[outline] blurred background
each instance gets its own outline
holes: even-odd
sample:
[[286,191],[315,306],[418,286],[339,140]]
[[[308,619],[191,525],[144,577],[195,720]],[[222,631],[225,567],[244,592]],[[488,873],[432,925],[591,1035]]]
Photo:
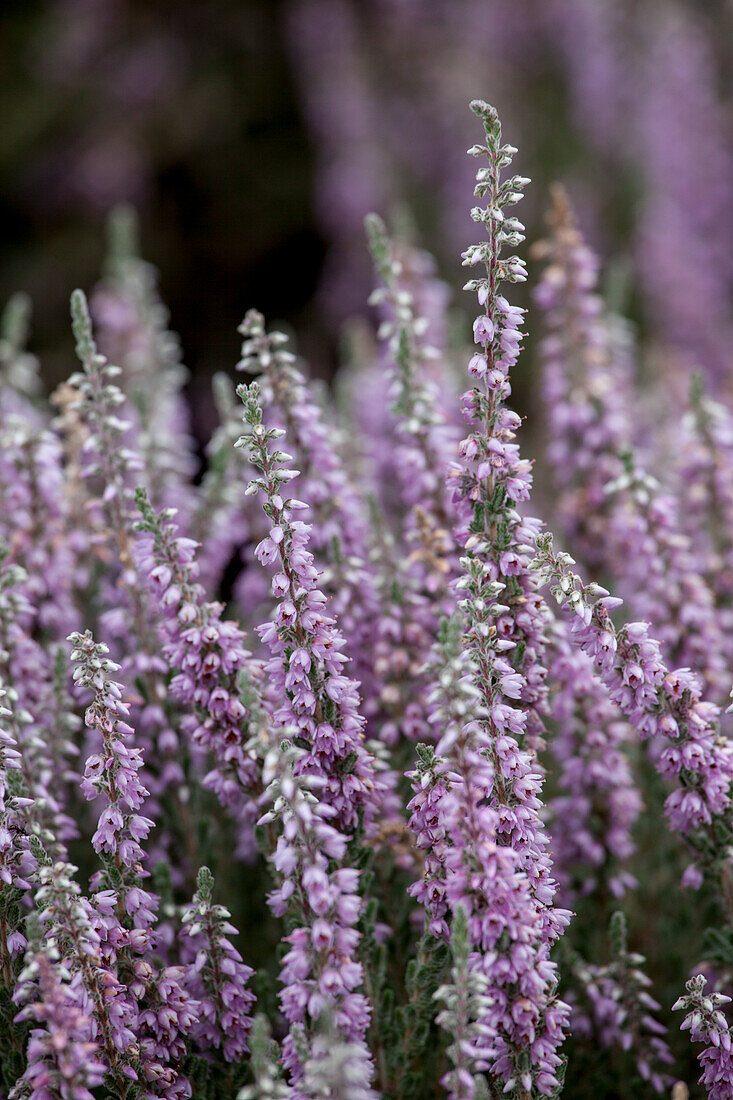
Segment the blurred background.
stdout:
[[[182,339],[194,405],[206,408],[209,375],[232,366],[238,354],[237,325],[250,305],[293,327],[315,373],[328,378],[334,371],[343,321],[362,313],[372,281],[361,223],[369,209],[394,217],[434,254],[457,302],[462,278],[459,251],[472,240],[472,161],[464,152],[479,136],[467,102],[478,95],[499,106],[506,139],[520,148],[515,168],[535,181],[520,211],[531,242],[540,236],[549,183],[566,183],[587,236],[603,255],[607,293],[633,318],[647,348],[673,348],[720,381],[730,368],[733,200],[732,163],[733,6],[724,0],[229,0],[3,0],[0,18],[0,300],[23,288],[34,301],[33,344],[50,387],[73,369],[67,298],[73,286],[93,287],[103,265],[106,214],[118,201],[132,202],[141,214],[143,254],[161,271],[161,291]],[[523,393],[531,388],[531,348]]]

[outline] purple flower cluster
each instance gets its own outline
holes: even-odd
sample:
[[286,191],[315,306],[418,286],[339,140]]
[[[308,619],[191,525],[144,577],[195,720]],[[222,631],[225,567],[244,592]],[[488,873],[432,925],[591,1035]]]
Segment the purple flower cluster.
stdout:
[[689,538],[680,517],[677,500],[644,469],[632,446],[636,428],[630,414],[632,403],[627,349],[617,337],[618,321],[603,316],[603,304],[596,290],[598,263],[581,236],[564,195],[556,195],[551,217],[552,237],[541,250],[549,260],[535,297],[546,315],[548,331],[542,342],[546,407],[553,427],[547,452],[560,499],[559,533],[582,557],[593,573],[608,576],[639,617],[653,621],[666,656],[674,664],[688,665],[704,677],[706,687],[720,702],[727,694],[726,641],[692,531]]
[[304,519],[310,524],[313,552],[320,566],[326,570],[322,583],[356,659],[356,674],[366,692],[370,691],[369,668],[362,665],[361,654],[369,649],[377,607],[376,580],[369,561],[368,516],[364,502],[352,484],[339,451],[338,429],[327,421],[324,411],[313,397],[292,353],[285,349],[287,338],[280,332],[265,333],[264,318],[255,310],[250,310],[239,329],[244,338],[241,359],[236,369],[260,376],[261,401],[272,422],[282,424],[297,455],[300,469],[300,490],[306,504]]
[[239,387],[249,434],[241,437],[239,445],[248,447],[251,462],[262,472],[250,482],[249,491],[263,493],[263,509],[271,525],[266,537],[257,545],[256,555],[261,564],[275,566],[271,587],[278,607],[272,619],[258,628],[258,634],[272,655],[263,668],[280,702],[272,717],[277,728],[295,727],[309,748],[301,769],[327,780],[328,800],[340,828],[351,831],[374,814],[377,789],[372,756],[364,748],[364,720],[359,710],[357,683],[346,674],[345,641],[333,618],[326,613],[327,598],[318,586],[318,572],[309,546],[311,526],[293,515],[306,507],[300,500],[282,495],[283,488],[298,472],[284,467],[290,456],[269,446],[284,434],[282,429],[263,427],[258,383]]
[[106,1068],[96,1057],[98,1046],[88,1038],[90,1021],[81,1008],[82,994],[80,972],[72,977],[61,963],[40,950],[28,960],[21,976],[23,999],[32,996],[31,989],[36,985],[38,999],[28,1003],[17,1016],[17,1020],[30,1020],[34,1023],[28,1043],[28,1068],[23,1080],[30,1088],[30,1100],[45,1100],[56,1095],[62,1100],[93,1100],[93,1090],[103,1084]]
[[278,822],[281,830],[271,860],[280,882],[267,898],[274,915],[290,914],[295,927],[286,938],[288,949],[282,960],[280,1004],[291,1029],[283,1048],[284,1062],[299,1080],[314,1073],[308,1059],[319,1065],[328,1051],[318,1045],[325,1036],[323,1028],[329,1019],[339,1041],[349,1044],[352,1058],[360,1068],[352,1100],[373,1100],[369,1085],[374,1070],[365,1040],[370,1017],[370,1006],[362,991],[363,969],[358,959],[359,932],[356,926],[363,906],[358,892],[359,872],[347,863],[348,840],[332,822],[338,817],[330,803],[323,800],[328,788],[321,776],[304,773],[298,753],[291,745],[282,744],[265,759],[264,775],[272,808],[261,818],[260,825]]
[[[586,586],[572,570],[574,560],[565,553],[554,554],[551,537],[544,534],[538,541],[539,550],[536,567],[559,603],[573,612],[571,631],[575,643],[593,659],[614,701],[642,740],[659,739],[659,751],[653,755],[658,771],[665,779],[677,781],[665,802],[665,811],[672,829],[684,834],[701,860],[716,868],[725,881],[730,873],[730,857],[727,841],[712,827],[717,819],[728,828],[733,780],[733,746],[719,731],[720,710],[715,704],[701,700],[699,680],[686,668],[669,670],[663,661],[659,645],[645,622],[633,622],[616,629],[610,614],[622,602],[595,583]],[[689,881],[694,882],[696,877],[688,870]]]
[[686,982],[687,993],[679,998],[673,1006],[675,1010],[684,1009],[688,1013],[681,1025],[681,1029],[689,1029],[692,1041],[708,1044],[698,1057],[702,1070],[700,1081],[705,1087],[709,1100],[725,1100],[733,1089],[733,1041],[728,1023],[721,1007],[730,1002],[731,998],[720,993],[704,994],[706,979],[701,975],[697,975]]
[[552,716],[558,727],[551,743],[559,792],[549,804],[552,859],[566,903],[577,893],[584,897],[599,887],[617,898],[637,884],[627,865],[635,849],[632,832],[643,806],[632,773],[628,756],[632,731],[611,700],[607,686],[595,675],[591,658],[570,643],[563,622],[556,622],[551,636],[548,682],[553,693]]
[[157,610],[159,633],[167,666],[173,673],[169,688],[173,697],[189,711],[180,722],[198,751],[211,753],[217,765],[205,777],[205,782],[238,816],[247,810],[257,779],[256,756],[249,743],[257,728],[257,709],[244,706],[238,684],[241,674],[249,675],[254,683],[260,671],[244,644],[242,631],[235,622],[222,619],[222,605],[207,600],[198,579],[195,541],[178,535],[170,509],[158,516],[141,490],[137,498],[142,517],[135,552],[138,571],[145,577]]
[[220,1049],[228,1062],[239,1062],[248,1051],[247,1039],[252,1022],[249,1014],[255,996],[246,986],[254,971],[243,962],[241,956],[228,937],[237,931],[229,922],[230,913],[225,907],[212,904],[213,878],[208,868],[202,867],[198,873],[196,895],[181,917],[186,948],[195,955],[185,970],[185,985],[198,1004],[198,1019],[192,1031],[193,1038],[199,1048],[206,1051]]
[[[529,180],[515,173],[495,108],[472,102],[483,129],[471,216],[485,236],[462,252],[479,305],[468,359],[469,389],[451,405],[455,344],[446,291],[428,257],[372,215],[366,227],[378,279],[376,325],[358,318],[347,331],[348,363],[332,392],[315,384],[258,311],[246,313],[240,364],[259,379],[240,387],[244,433],[229,377],[214,381],[218,420],[199,475],[181,389],[186,374],[150,269],[138,256],[129,214],[116,214],[108,270],[92,301],[102,356],[83,293],[74,292],[71,313],[81,367],[45,406],[34,359],[25,350],[25,306],[15,301],[0,331],[0,1100],[233,1100],[374,1100],[378,1097],[537,1100],[545,1096],[660,1092],[696,1073],[690,1045],[666,1028],[679,972],[705,970],[724,989],[733,967],[733,751],[721,714],[733,649],[733,430],[728,407],[694,383],[678,440],[641,395],[634,342],[597,293],[599,265],[557,191],[539,290],[549,477],[537,476],[539,503],[564,542],[609,588],[583,582],[532,513],[533,465],[518,445],[521,417],[509,405],[526,315],[503,291],[528,277],[518,255],[525,229],[513,212]],[[711,1099],[733,1096],[727,997],[692,978],[681,1001]],[[427,33],[408,5],[384,5],[400,27]],[[619,900],[627,911],[612,916],[609,955],[602,931]],[[589,42],[600,26],[576,10]],[[549,41],[550,29],[538,13],[532,23]],[[332,46],[351,23],[329,27]],[[672,835],[658,832],[663,805]]]

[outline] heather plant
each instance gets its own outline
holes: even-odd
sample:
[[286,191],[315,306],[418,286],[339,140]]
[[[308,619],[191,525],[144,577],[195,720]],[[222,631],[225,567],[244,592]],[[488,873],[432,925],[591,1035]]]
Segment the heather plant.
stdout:
[[[342,401],[317,384],[281,334],[250,308],[241,327],[243,384],[221,374],[213,382],[219,422],[197,465],[189,432],[181,355],[127,210],[114,214],[106,273],[90,299],[74,291],[71,320],[80,367],[46,405],[35,358],[26,350],[28,302],[15,297],[3,317],[0,344],[0,1100],[260,1100],[368,1100],[652,1096],[733,1097],[730,1003],[733,974],[733,755],[722,706],[730,691],[733,483],[731,409],[695,378],[673,463],[649,436],[634,339],[597,290],[600,267],[562,193],[555,190],[534,319],[511,300],[530,275],[518,254],[525,231],[514,210],[526,189],[495,109],[479,99],[470,104],[482,127],[471,219],[484,232],[462,255],[479,313],[458,341],[448,338],[447,295],[428,258],[373,214],[365,222],[377,281],[375,333],[353,327]],[[525,327],[539,334],[546,449],[533,505],[535,469],[518,442],[522,417],[509,405]],[[463,395],[451,398],[458,346],[471,341]]]

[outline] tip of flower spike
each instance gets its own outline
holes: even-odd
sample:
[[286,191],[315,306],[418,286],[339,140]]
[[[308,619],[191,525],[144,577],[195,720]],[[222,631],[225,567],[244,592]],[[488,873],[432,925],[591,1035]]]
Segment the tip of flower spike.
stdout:
[[483,120],[495,123],[498,119],[498,113],[496,109],[485,101],[480,99],[475,99],[470,102],[470,109],[479,117]]
[[110,274],[114,276],[126,264],[140,256],[139,231],[139,224],[137,212],[131,204],[121,203],[113,208],[107,222],[107,231],[108,251],[107,266]]
[[72,320],[72,329],[76,342],[76,353],[82,363],[86,362],[94,355],[96,350],[93,338],[91,319],[86,296],[82,290],[77,288],[72,292],[70,302],[70,309]]

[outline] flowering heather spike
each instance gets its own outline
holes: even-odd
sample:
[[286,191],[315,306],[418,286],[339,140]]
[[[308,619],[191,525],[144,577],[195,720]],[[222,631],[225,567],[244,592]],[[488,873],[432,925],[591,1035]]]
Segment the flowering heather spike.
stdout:
[[373,1071],[365,1039],[372,1009],[360,990],[363,980],[362,964],[358,961],[359,932],[356,927],[363,907],[358,892],[359,872],[346,864],[347,838],[331,822],[339,821],[330,800],[328,786],[321,776],[303,774],[303,752],[286,742],[268,752],[263,774],[271,807],[259,824],[277,823],[281,828],[271,860],[280,884],[267,898],[275,916],[287,914],[295,928],[284,938],[290,946],[282,961],[280,1003],[291,1030],[283,1046],[284,1063],[290,1071],[297,1088],[310,1057],[318,1061],[324,1014],[328,1014],[339,1040],[349,1045],[350,1058],[360,1090],[354,1094],[355,1100],[373,1100],[369,1084]]
[[264,1014],[258,1013],[254,1018],[249,1041],[251,1049],[251,1064],[253,1084],[242,1089],[238,1094],[236,1100],[287,1100],[291,1095],[289,1088],[282,1080],[279,1062],[279,1053],[277,1043],[272,1040],[268,1019]]
[[502,172],[511,162],[514,147],[501,144],[501,128],[495,109],[479,100],[471,104],[484,126],[487,145],[475,146],[471,154],[487,158],[487,166],[477,170],[475,195],[488,205],[472,209],[472,218],[486,227],[488,239],[463,252],[463,265],[483,265],[486,275],[470,280],[464,289],[476,291],[483,310],[474,323],[474,339],[479,348],[467,367],[477,384],[463,395],[463,413],[472,430],[459,446],[460,462],[451,465],[448,474],[459,519],[455,534],[469,556],[487,562],[487,580],[502,582],[504,611],[494,626],[515,670],[517,693],[510,697],[521,700],[527,711],[526,730],[516,732],[531,748],[542,745],[542,723],[537,712],[544,698],[542,657],[547,613],[528,569],[535,537],[539,532],[539,521],[519,515],[516,504],[529,498],[531,479],[530,463],[520,457],[518,445],[513,441],[521,419],[504,404],[511,391],[509,373],[518,356],[521,342],[522,310],[509,304],[498,292],[501,283],[525,281],[524,262],[514,255],[502,259],[502,250],[523,240],[521,222],[504,212],[519,201],[528,179],[515,175],[502,182]]
[[552,694],[552,718],[558,727],[549,747],[557,766],[558,793],[548,805],[553,863],[567,905],[575,895],[585,896],[599,888],[617,898],[637,883],[625,865],[635,849],[631,832],[643,806],[627,758],[631,729],[610,699],[608,690],[595,671],[590,657],[572,645],[562,620],[552,626],[549,649],[548,681]]
[[[417,898],[426,909],[429,929],[433,936],[449,939],[449,928],[446,918],[448,907],[445,894],[445,861],[448,843],[441,807],[450,784],[447,761],[436,756],[432,746],[418,744],[417,749],[417,766],[406,775],[411,781],[413,797],[406,807],[410,815],[408,823],[418,852],[425,854],[421,878],[409,887],[410,895]],[[472,685],[459,682],[456,700],[461,687],[467,687],[467,697],[471,696]]]
[[675,500],[645,471],[631,447],[632,427],[628,422],[631,399],[627,365],[615,346],[610,322],[601,316],[601,302],[594,290],[597,264],[575,226],[565,197],[556,195],[552,219],[554,234],[546,249],[551,260],[536,296],[547,313],[549,333],[544,341],[546,401],[551,424],[550,460],[561,492],[560,519],[568,544],[578,549],[594,572],[601,568],[613,579],[635,614],[652,622],[670,662],[689,666],[704,676],[706,685],[718,700],[724,698],[729,686],[726,644],[710,590],[700,572],[700,560],[693,541],[684,536]]
[[442,735],[435,751],[436,758],[447,763],[434,794],[431,818],[425,818],[419,797],[410,804],[413,811],[412,825],[420,846],[428,850],[424,880],[410,891],[423,899],[437,933],[448,912],[462,905],[466,909],[471,947],[471,965],[487,978],[487,1016],[482,1022],[491,1038],[487,1056],[490,1075],[527,1093],[534,1087],[543,1096],[555,1089],[560,1059],[555,1051],[562,1039],[568,1009],[556,996],[557,977],[549,956],[549,944],[554,935],[551,919],[559,929],[568,917],[560,910],[549,916],[541,899],[553,897],[541,881],[534,884],[522,853],[507,845],[502,834],[502,810],[492,806],[495,777],[485,734],[485,717],[470,652],[463,645],[461,616],[456,615],[443,631],[434,656],[436,685],[431,698],[432,718]]
[[54,947],[46,945],[42,948],[37,946],[30,955],[20,976],[17,1000],[21,1002],[29,1001],[15,1019],[33,1022],[27,1050],[28,1066],[21,1080],[29,1086],[28,1097],[32,1100],[48,1100],[51,1096],[63,1100],[93,1100],[93,1091],[104,1083],[106,1069],[98,1057],[98,1044],[90,1040],[91,1020],[84,1010],[84,991],[79,971],[71,975]]
[[27,631],[45,641],[48,636],[59,642],[78,621],[79,616],[74,600],[78,561],[67,536],[69,520],[62,452],[58,438],[54,433],[19,417],[8,417],[0,428],[0,537],[13,546],[14,560],[26,570],[24,589],[30,605],[31,620],[25,624]]
[[658,481],[636,465],[630,455],[627,470],[606,487],[609,494],[620,494],[619,506],[610,522],[608,546],[615,542],[619,560],[627,563],[619,582],[635,612],[652,623],[670,663],[689,667],[703,677],[706,692],[718,701],[724,700],[730,685],[730,675],[725,656],[730,647],[724,636],[712,594],[701,574],[700,559],[691,542],[683,533],[674,498],[661,490]]
[[651,996],[648,991],[652,983],[642,968],[646,960],[644,956],[628,951],[626,917],[620,911],[613,914],[610,924],[612,960],[608,965],[600,967],[580,965],[580,976],[591,1005],[593,1019],[597,1036],[604,1047],[617,1046],[633,1055],[640,1077],[649,1082],[657,1093],[665,1093],[671,1082],[663,1067],[672,1063],[673,1059],[665,1040],[666,1028],[658,1022],[655,1015],[661,1007]]
[[115,973],[102,959],[100,950],[99,917],[87,899],[83,897],[74,877],[77,869],[69,864],[59,862],[40,869],[36,902],[47,943],[59,950],[72,974],[80,972],[84,993],[81,1003],[82,1010],[93,1019],[90,1040],[98,1042],[101,1057],[107,1070],[107,1087],[115,1100],[127,1100],[132,1082],[139,1080],[133,1064],[138,1053],[133,1029],[136,1015],[134,1005]]
[[119,913],[130,917],[134,928],[145,929],[153,923],[155,902],[137,883],[145,873],[142,867],[145,854],[140,842],[145,840],[155,822],[139,813],[148,793],[138,775],[143,762],[140,749],[127,747],[134,732],[126,720],[129,716],[129,707],[122,699],[122,686],[111,678],[120,666],[107,657],[108,647],[94,641],[90,631],[71,634],[68,639],[72,646],[71,659],[75,663],[74,680],[79,687],[94,694],[85,716],[87,728],[96,730],[102,740],[101,750],[87,759],[82,787],[85,796],[91,800],[101,794],[105,801],[92,842],[95,851],[111,856],[117,873],[113,883],[108,876],[100,876],[106,888],[116,886]]
[[67,749],[57,726],[54,705],[51,663],[47,652],[25,630],[33,624],[32,609],[24,593],[26,575],[24,570],[10,561],[8,548],[0,541],[0,679],[6,682],[13,711],[11,722],[14,737],[20,752],[23,794],[32,800],[28,816],[32,823],[32,830],[56,855],[63,855],[65,842],[77,834],[77,828],[65,811],[63,799],[64,791],[57,782],[52,762],[56,752],[66,755]]
[[604,315],[604,304],[597,290],[599,261],[582,237],[563,187],[554,186],[548,220],[551,230],[550,238],[533,246],[532,254],[547,261],[533,296],[543,315],[545,332],[539,344],[544,408],[548,421],[547,457],[557,495],[553,503],[555,527],[591,569],[607,568],[607,527],[613,505],[604,488],[623,471],[622,453],[632,446],[634,427],[630,420],[633,407],[629,359],[613,335],[610,318]]
[[725,1016],[721,1009],[723,1005],[730,1002],[731,998],[720,993],[704,994],[706,979],[700,974],[693,977],[686,982],[687,993],[679,998],[673,1006],[673,1010],[686,1010],[687,1014],[681,1026],[682,1030],[689,1029],[691,1041],[709,1044],[697,1055],[703,1072],[698,1082],[705,1086],[709,1100],[728,1100],[733,1093],[733,1039]]
[[492,1004],[487,992],[488,982],[487,977],[471,964],[471,946],[466,909],[460,903],[455,909],[452,924],[451,948],[453,957],[452,983],[437,990],[434,996],[446,1005],[438,1015],[437,1022],[450,1034],[452,1041],[447,1051],[454,1068],[443,1076],[441,1082],[449,1095],[449,1100],[472,1100],[476,1094],[476,1073],[488,1068],[491,1051],[491,1035],[484,1021],[490,1017]]
[[92,297],[92,312],[96,321],[100,345],[105,355],[121,367],[121,384],[135,411],[137,447],[142,458],[151,497],[157,506],[173,504],[187,513],[193,505],[191,482],[196,465],[188,427],[188,413],[180,392],[188,374],[182,365],[178,338],[167,329],[168,313],[158,298],[156,270],[140,258],[136,214],[130,207],[119,207],[109,217],[109,254],[106,277]]
[[[451,471],[460,518],[457,533],[468,555],[461,561],[465,574],[457,583],[459,606],[466,617],[465,645],[471,654],[484,714],[480,725],[494,769],[492,803],[500,812],[503,839],[519,853],[534,884],[550,940],[560,934],[568,915],[552,915],[553,880],[546,850],[548,841],[539,817],[541,778],[532,748],[539,743],[540,721],[536,710],[543,697],[545,631],[549,616],[531,571],[530,541],[539,531],[539,521],[520,517],[514,504],[529,497],[529,469],[512,440],[520,419],[503,404],[510,392],[508,373],[519,353],[521,312],[496,293],[500,282],[522,279],[523,264],[515,257],[500,259],[505,244],[522,240],[521,223],[504,215],[504,208],[519,201],[525,180],[517,175],[502,183],[502,169],[512,162],[512,147],[501,145],[501,128],[495,109],[478,100],[471,107],[483,122],[487,142],[476,154],[487,158],[488,166],[477,171],[476,197],[487,197],[487,207],[472,210],[472,217],[488,226],[489,240],[466,250],[464,264],[484,264],[487,275],[466,285],[476,291],[486,311],[474,323],[475,340],[482,348],[468,366],[481,383],[464,395],[464,413],[474,429],[459,447],[464,460]],[[531,751],[520,748],[525,740]]]
[[380,336],[386,345],[392,410],[397,419],[396,429],[399,444],[396,458],[404,502],[410,510],[419,505],[431,518],[437,529],[443,529],[446,540],[445,556],[449,557],[452,543],[447,534],[455,518],[446,499],[445,472],[454,451],[452,433],[440,409],[437,388],[427,372],[427,364],[439,353],[425,341],[426,321],[419,316],[412,294],[401,284],[402,268],[382,220],[374,213],[366,218],[367,237],[377,273],[383,285],[371,294],[371,304],[382,305],[386,316],[380,327]]
[[[93,876],[93,902],[101,915],[104,932],[101,946],[102,956],[116,960],[120,974],[124,968],[132,971],[129,989],[138,1010],[135,1032],[139,1047],[139,1071],[151,1094],[172,1099],[191,1095],[188,1083],[175,1068],[185,1047],[180,1036],[190,1030],[199,1007],[193,996],[187,996],[179,984],[180,968],[168,967],[154,973],[153,967],[144,958],[153,943],[151,928],[155,921],[159,899],[141,886],[142,880],[150,874],[142,867],[146,857],[140,842],[145,840],[154,823],[139,812],[148,792],[138,779],[143,754],[127,745],[134,732],[126,721],[130,709],[122,700],[122,686],[110,677],[120,666],[107,658],[107,647],[94,641],[89,631],[70,635],[75,683],[94,694],[86,713],[86,727],[97,730],[102,739],[101,751],[88,757],[81,789],[90,800],[100,793],[105,801],[91,844],[106,862],[104,871]],[[158,1003],[154,1013],[150,1003]]]
[[224,906],[213,904],[213,877],[208,867],[201,867],[197,877],[197,890],[192,902],[184,911],[182,918],[182,933],[195,953],[195,960],[186,967],[184,980],[189,991],[199,1004],[198,1021],[190,1033],[200,1051],[221,1050],[226,1062],[240,1062],[248,1051],[248,1037],[252,1022],[250,1013],[255,997],[246,986],[253,974],[252,968],[244,964],[241,956],[228,937],[236,934],[236,929],[229,923],[230,913]]
[[125,403],[124,395],[114,380],[120,376],[120,368],[112,365],[96,350],[86,298],[81,290],[75,290],[71,298],[72,329],[76,340],[76,352],[84,370],[71,376],[69,383],[78,393],[78,405],[89,428],[89,440],[85,448],[86,458],[85,476],[100,475],[104,488],[103,503],[112,525],[112,535],[116,539],[123,567],[130,562],[128,527],[132,501],[131,474],[141,469],[140,458],[125,446],[124,438],[131,424],[117,415]]
[[264,318],[255,310],[249,310],[239,330],[244,338],[241,361],[236,369],[260,375],[262,406],[284,425],[300,471],[299,490],[308,506],[305,519],[310,523],[311,543],[316,560],[327,569],[323,582],[324,592],[332,599],[334,612],[349,643],[356,674],[366,696],[371,689],[368,655],[378,603],[375,578],[369,563],[368,541],[369,525],[365,507],[348,476],[335,442],[336,428],[325,421],[322,409],[314,400],[293,355],[283,347],[288,339],[280,332],[265,332]]
[[386,343],[385,359],[398,443],[395,458],[405,516],[401,523],[403,538],[411,552],[405,562],[399,546],[392,562],[383,549],[395,541],[387,530],[379,537],[381,562],[380,581],[382,612],[377,621],[374,648],[374,665],[380,696],[373,692],[364,704],[370,722],[375,710],[381,719],[380,738],[392,743],[398,731],[413,739],[428,737],[424,703],[427,688],[421,673],[442,617],[450,613],[455,603],[449,586],[458,571],[456,544],[450,533],[455,517],[446,496],[445,473],[456,444],[439,406],[438,390],[426,371],[434,350],[426,345],[423,320],[417,316],[413,296],[401,283],[402,269],[382,220],[370,214],[365,223],[376,270],[384,285],[371,295],[372,304],[383,303],[387,315],[380,328],[380,336]]
[[[200,543],[197,559],[201,584],[207,592],[217,592],[225,568],[236,548],[260,539],[253,529],[261,515],[259,508],[246,509],[242,501],[242,456],[233,448],[241,432],[240,406],[237,401],[232,380],[222,372],[213,376],[212,386],[219,422],[206,448],[208,465],[200,485],[195,509],[189,523],[190,536]],[[262,581],[260,570],[244,570],[250,583],[255,577]],[[268,594],[267,585],[263,582],[264,596]]]
[[[136,499],[142,518],[135,552],[138,570],[147,582],[159,615],[159,632],[166,662],[174,674],[170,684],[171,695],[194,713],[184,719],[183,726],[198,749],[211,752],[217,764],[204,780],[224,804],[239,813],[247,809],[253,796],[258,770],[255,753],[250,744],[263,720],[257,687],[260,676],[259,666],[244,646],[242,632],[235,623],[221,618],[222,605],[205,600],[195,559],[196,543],[178,535],[169,509],[158,515],[150,504],[143,489],[138,489]],[[241,672],[246,673],[254,692],[250,709],[241,700],[238,683]]]
[[302,502],[282,495],[283,487],[298,474],[284,465],[291,458],[270,445],[285,434],[282,429],[263,427],[258,383],[238,387],[249,432],[241,437],[238,445],[247,446],[250,460],[262,473],[250,482],[248,493],[262,492],[264,512],[272,526],[255,551],[261,565],[275,564],[271,590],[279,603],[273,619],[256,629],[273,656],[264,667],[279,703],[273,721],[282,728],[294,726],[309,748],[299,766],[327,780],[327,800],[334,810],[338,827],[350,832],[373,819],[377,806],[373,757],[366,751],[356,683],[345,674],[344,640],[333,619],[325,613],[326,597],[318,586],[318,573],[309,547],[311,526],[293,517],[293,513],[306,509]]
[[[21,910],[18,903],[31,889],[31,881],[37,868],[37,862],[31,849],[30,838],[33,827],[32,800],[19,791],[18,779],[21,771],[21,756],[12,729],[13,714],[8,704],[10,700],[6,691],[0,687],[0,993],[2,1002],[10,1000],[17,977],[17,958],[27,943],[21,927]],[[0,1055],[10,1057],[10,1052],[5,1051],[5,1035],[0,1035]],[[17,1045],[11,1041],[11,1048]]]
[[[467,554],[461,562],[466,574],[456,583],[461,595],[459,606],[466,617],[465,646],[471,660],[470,671],[479,693],[480,707],[458,736],[454,733],[438,745],[437,753],[444,756],[448,746],[460,753],[455,770],[463,781],[448,792],[446,818],[453,841],[446,887],[452,909],[459,901],[467,907],[472,944],[483,953],[482,968],[489,978],[489,997],[496,982],[501,991],[491,1020],[496,1033],[490,1069],[508,1087],[547,1094],[557,1087],[558,1046],[562,1041],[568,1008],[554,999],[556,976],[548,957],[550,944],[561,935],[570,914],[552,907],[555,885],[547,852],[548,840],[539,817],[541,780],[533,754],[519,747],[519,740],[539,743],[536,709],[542,697],[544,631],[547,613],[530,572],[530,540],[539,532],[537,521],[520,518],[514,504],[529,497],[530,471],[512,440],[520,419],[503,405],[510,391],[508,373],[519,353],[521,312],[497,293],[500,282],[524,280],[524,265],[517,257],[501,258],[503,247],[521,242],[523,225],[503,211],[520,200],[525,178],[514,176],[502,183],[502,169],[510,164],[514,150],[501,144],[501,128],[495,108],[476,100],[470,106],[483,123],[487,143],[470,151],[487,159],[487,166],[478,170],[475,196],[488,199],[486,208],[474,208],[472,218],[486,225],[490,239],[465,251],[464,264],[485,266],[486,276],[469,281],[465,289],[476,290],[485,311],[474,323],[474,336],[481,349],[470,361],[469,370],[480,383],[464,395],[464,412],[474,431],[459,445],[463,462],[449,470],[459,517],[456,533]],[[517,978],[525,990],[526,1006],[512,1015],[507,1006],[506,971],[500,977],[491,924],[490,875],[507,877],[506,945],[521,945],[511,966],[523,959]],[[473,882],[481,898],[482,916],[474,915]],[[531,709],[532,721],[527,730],[528,714],[511,704],[518,699]]]
[[554,552],[550,534],[539,537],[535,567],[543,583],[549,585],[558,603],[574,613],[570,637],[593,659],[616,704],[642,739],[663,738],[664,748],[654,755],[655,766],[664,779],[678,781],[665,804],[670,827],[684,836],[702,866],[719,879],[727,907],[733,916],[733,873],[730,856],[733,827],[731,821],[731,786],[733,782],[733,747],[719,732],[720,711],[716,704],[701,701],[699,682],[686,668],[669,671],[663,661],[659,645],[644,622],[628,623],[617,630],[609,614],[622,603],[597,584],[584,585],[580,577],[571,571],[575,561],[567,554]]

